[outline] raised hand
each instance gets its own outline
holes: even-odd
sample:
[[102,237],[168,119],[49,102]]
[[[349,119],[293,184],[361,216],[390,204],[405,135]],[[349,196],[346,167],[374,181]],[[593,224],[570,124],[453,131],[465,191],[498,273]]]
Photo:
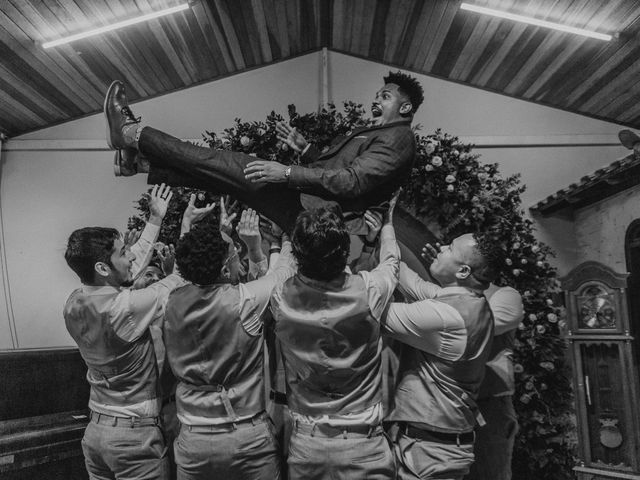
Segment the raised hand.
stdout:
[[422,253],[421,254],[422,258],[423,258],[429,262],[433,262],[433,260],[437,257],[438,253],[438,249],[440,248],[440,244],[438,243],[435,244],[435,247],[429,243],[426,243],[422,249]]
[[149,196],[148,204],[150,213],[149,222],[158,225],[160,225],[167,212],[168,206],[173,194],[169,186],[162,183],[160,186],[154,185]]
[[196,194],[191,194],[189,202],[187,206],[183,215],[183,223],[186,221],[191,225],[201,220],[214,210],[215,206],[215,202],[206,204],[206,206],[198,208],[195,206]]
[[231,236],[233,232],[233,226],[232,221],[236,218],[237,214],[235,213],[229,214],[225,206],[225,201],[224,197],[220,197],[220,212],[219,227],[222,238],[228,243],[233,244],[233,240]]
[[142,231],[139,231],[135,229],[131,229],[126,231],[123,236],[123,243],[126,249],[129,249],[137,242],[141,235]]
[[283,230],[274,222],[262,216],[260,224],[260,230],[263,237],[272,245],[276,244],[280,245],[283,234]]
[[366,210],[364,216],[365,222],[368,228],[368,231],[365,238],[368,243],[373,243],[376,239],[381,229],[383,224],[382,222],[383,218],[381,213],[369,210]]
[[286,122],[278,122],[276,125],[276,130],[278,139],[283,142],[290,146],[293,150],[299,153],[303,151],[306,147],[308,143],[304,137],[298,132],[296,128],[292,127]]
[[398,201],[399,197],[402,192],[402,188],[400,186],[394,193],[389,202],[389,206],[387,211],[385,214],[385,223],[389,224],[393,224],[393,214]]
[[262,239],[259,226],[260,218],[258,214],[252,209],[247,209],[242,212],[240,220],[237,226],[236,230],[240,239],[246,244],[249,251],[253,249],[260,249]]
[[173,244],[168,245],[164,245],[160,248],[156,250],[158,258],[160,259],[160,265],[162,270],[165,275],[169,275],[173,273],[175,262],[175,249]]

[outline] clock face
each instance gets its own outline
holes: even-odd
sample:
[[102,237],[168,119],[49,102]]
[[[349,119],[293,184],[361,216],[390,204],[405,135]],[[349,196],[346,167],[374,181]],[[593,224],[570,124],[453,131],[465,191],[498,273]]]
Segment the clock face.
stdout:
[[615,297],[599,286],[590,286],[584,290],[578,298],[579,314],[579,328],[592,329],[609,329],[616,328],[617,317],[615,305]]

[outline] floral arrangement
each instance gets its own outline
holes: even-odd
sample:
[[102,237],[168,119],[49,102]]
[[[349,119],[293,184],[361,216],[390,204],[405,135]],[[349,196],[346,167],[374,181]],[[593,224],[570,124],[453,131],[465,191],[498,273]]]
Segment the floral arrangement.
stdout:
[[[422,136],[416,128],[417,155],[416,162],[402,198],[403,207],[424,223],[444,244],[464,232],[489,232],[502,248],[504,257],[499,283],[513,287],[522,293],[526,315],[517,332],[515,357],[516,389],[514,400],[519,419],[520,429],[514,452],[513,477],[523,480],[544,478],[570,479],[574,463],[575,427],[569,375],[565,361],[565,343],[561,335],[564,323],[563,310],[559,303],[559,285],[554,268],[547,262],[552,250],[536,240],[532,223],[521,209],[520,195],[524,190],[517,175],[502,179],[496,164],[482,163],[469,145],[461,143],[458,138],[438,130],[432,134]],[[237,151],[286,164],[299,163],[298,155],[277,139],[275,125],[284,118],[272,111],[265,121],[243,122],[239,119],[220,135],[207,131],[202,139],[209,147]],[[317,112],[300,115],[293,105],[289,106],[288,116],[292,125],[319,148],[327,148],[332,140],[368,123],[362,105],[346,101],[341,112],[332,104]],[[161,241],[175,243],[178,237],[181,216],[192,192],[197,192],[199,204],[216,200],[211,193],[179,187],[175,191],[161,234]],[[148,213],[144,196],[137,203],[143,217]],[[135,217],[130,220],[130,227],[142,226],[142,217]]]

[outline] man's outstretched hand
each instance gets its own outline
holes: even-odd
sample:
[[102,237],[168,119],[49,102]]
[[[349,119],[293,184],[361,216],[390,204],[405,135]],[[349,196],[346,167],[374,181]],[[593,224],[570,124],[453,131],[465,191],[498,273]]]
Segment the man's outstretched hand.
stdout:
[[286,122],[278,122],[276,125],[277,136],[279,140],[285,143],[291,147],[294,151],[299,153],[303,151],[306,147],[308,143],[304,137],[298,132],[296,128],[292,127]]
[[257,160],[248,163],[244,171],[246,179],[254,183],[283,183],[287,182],[287,178],[285,172],[288,167],[280,163],[273,161]]

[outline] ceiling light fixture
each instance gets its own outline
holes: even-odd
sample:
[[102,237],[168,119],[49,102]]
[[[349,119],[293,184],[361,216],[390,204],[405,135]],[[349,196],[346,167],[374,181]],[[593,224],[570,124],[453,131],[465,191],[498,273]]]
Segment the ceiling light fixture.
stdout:
[[571,27],[556,23],[506,12],[478,6],[466,3],[462,3],[460,6],[461,9],[489,15],[497,17],[525,23],[557,30],[602,40],[609,41],[613,38],[612,35],[604,34],[583,29]]
[[156,18],[185,10],[190,7],[188,3],[185,3],[180,5],[155,12],[119,22],[109,25],[91,30],[48,42],[43,43],[42,47],[46,49],[75,41],[81,39],[93,36],[128,26],[147,21]]

